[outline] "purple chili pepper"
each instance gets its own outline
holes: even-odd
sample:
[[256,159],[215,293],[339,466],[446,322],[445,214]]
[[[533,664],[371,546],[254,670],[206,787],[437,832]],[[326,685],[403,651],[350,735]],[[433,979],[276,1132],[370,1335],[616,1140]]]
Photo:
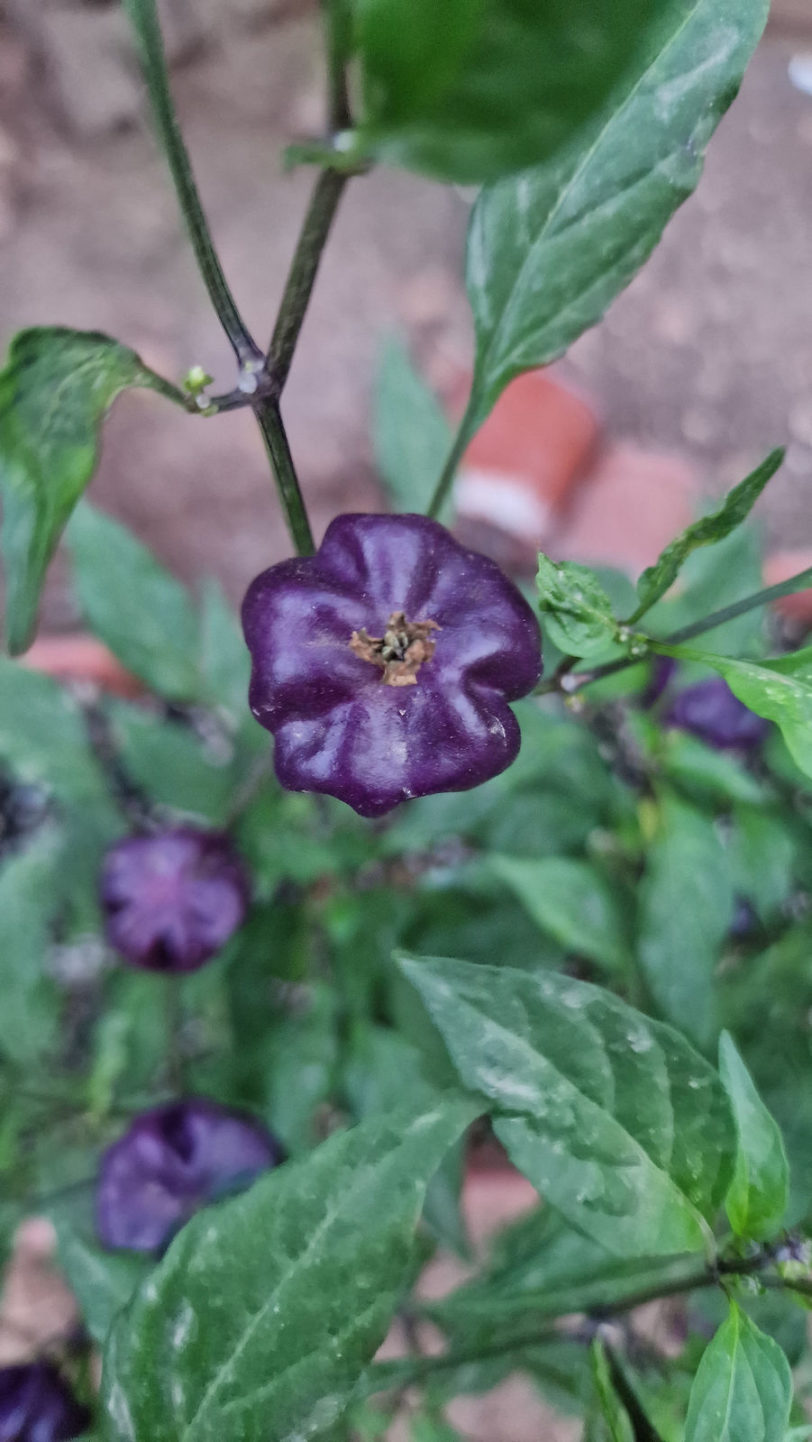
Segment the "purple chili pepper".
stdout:
[[721,677],[711,677],[681,691],[672,700],[665,715],[665,724],[691,733],[716,749],[753,749],[763,742],[769,730],[769,722],[755,714],[736,697]]
[[90,1411],[78,1402],[56,1368],[44,1361],[0,1367],[0,1442],[68,1442],[86,1431],[91,1421]]
[[203,1205],[241,1188],[283,1160],[282,1146],[256,1119],[206,1099],[189,1098],[149,1110],[136,1117],[125,1134],[105,1152],[102,1158],[96,1192],[96,1229],[105,1246],[144,1252],[159,1252],[184,1222]]
[[100,891],[107,936],[112,946],[132,964],[159,972],[186,972],[198,969],[221,949],[245,919],[250,887],[243,864],[224,835],[182,827],[149,836],[133,836],[114,845],[107,853],[102,867]]
[[444,527],[422,515],[346,515],[333,520],[316,555],[282,562],[260,575],[250,586],[243,607],[243,625],[253,664],[249,704],[258,721],[274,734],[277,777],[285,788],[333,794],[366,817],[381,815],[408,798],[475,787],[510,766],[520,749],[520,730],[508,703],[531,692],[541,672],[540,631],[531,607],[493,561],[460,545]]

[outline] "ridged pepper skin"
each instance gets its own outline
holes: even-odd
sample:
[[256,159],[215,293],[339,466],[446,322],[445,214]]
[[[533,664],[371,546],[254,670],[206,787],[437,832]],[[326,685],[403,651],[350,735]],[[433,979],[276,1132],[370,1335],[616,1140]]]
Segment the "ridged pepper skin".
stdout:
[[666,725],[689,732],[717,750],[751,750],[761,745],[770,729],[770,723],[750,710],[733,693],[721,677],[712,677],[686,688],[675,695],[666,712],[664,719]]
[[475,787],[507,768],[518,754],[521,733],[508,703],[531,692],[542,670],[539,625],[529,605],[493,561],[460,545],[442,525],[423,516],[347,514],[333,520],[316,555],[284,561],[261,574],[250,586],[243,607],[243,626],[253,665],[249,700],[255,718],[275,736],[275,766],[280,783],[289,790],[321,792],[339,798],[365,817],[381,816],[408,798]]
[[250,889],[244,866],[225,835],[187,827],[167,830],[151,835],[129,837],[115,844],[105,855],[100,878],[100,897],[108,941],[124,959],[137,967],[168,973],[194,971],[219,952],[245,919]]
[[203,1205],[249,1184],[261,1173],[283,1161],[283,1148],[256,1119],[203,1098],[186,1098],[145,1112],[136,1117],[122,1137],[107,1150],[102,1157],[96,1189],[96,1229],[100,1239],[106,1247],[152,1253],[160,1251],[189,1217]]
[[45,1362],[37,1362],[0,1367],[0,1442],[67,1442],[82,1435],[90,1426],[91,1416],[89,1410],[79,1403],[55,1367]]

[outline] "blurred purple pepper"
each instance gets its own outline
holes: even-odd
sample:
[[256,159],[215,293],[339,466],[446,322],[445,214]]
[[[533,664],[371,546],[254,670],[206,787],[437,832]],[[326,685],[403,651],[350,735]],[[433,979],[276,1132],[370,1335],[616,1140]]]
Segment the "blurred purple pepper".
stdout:
[[49,1363],[35,1362],[0,1368],[0,1442],[68,1442],[84,1433],[91,1423],[91,1413],[76,1400],[57,1370]]
[[159,1252],[175,1233],[201,1206],[248,1185],[261,1173],[283,1161],[282,1147],[259,1122],[247,1115],[201,1098],[190,1098],[159,1107],[137,1116],[126,1133],[106,1151],[102,1158],[96,1192],[96,1229],[105,1246],[147,1252]]
[[316,556],[282,562],[260,575],[249,588],[243,607],[243,625],[253,664],[249,703],[258,721],[276,736],[275,769],[283,787],[334,795],[366,817],[379,816],[408,798],[475,787],[508,767],[519,752],[520,729],[507,703],[531,692],[541,673],[539,624],[521,594],[490,559],[462,547],[443,526],[421,515],[349,515],[333,520]]
[[218,952],[241,925],[247,909],[250,888],[244,867],[224,835],[181,827],[150,836],[129,837],[113,846],[106,856],[102,868],[100,889],[107,936],[112,946],[132,964],[159,972],[184,972],[196,970]]
[[711,677],[679,692],[670,703],[664,717],[665,724],[691,733],[715,749],[753,749],[763,742],[769,730],[769,722],[758,716],[739,701],[721,677]]

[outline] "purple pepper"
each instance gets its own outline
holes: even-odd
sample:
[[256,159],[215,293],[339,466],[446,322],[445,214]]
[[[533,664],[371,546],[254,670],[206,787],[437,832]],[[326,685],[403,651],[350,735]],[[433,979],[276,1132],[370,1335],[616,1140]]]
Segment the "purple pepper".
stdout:
[[184,1222],[205,1204],[246,1186],[260,1174],[284,1160],[281,1145],[256,1119],[203,1098],[187,1098],[145,1112],[135,1118],[126,1133],[103,1154],[96,1190],[96,1231],[105,1246],[149,1253],[160,1251]]
[[100,893],[108,941],[127,960],[137,966],[162,972],[187,972],[199,968],[222,948],[244,920],[249,897],[249,884],[244,867],[225,835],[180,827],[150,836],[130,837],[111,847],[102,866]]
[[664,719],[666,725],[689,732],[716,749],[753,749],[763,742],[769,730],[769,722],[755,714],[736,697],[721,677],[711,677],[679,692],[670,703]]
[[67,1442],[85,1432],[91,1423],[91,1413],[77,1401],[57,1370],[49,1363],[35,1362],[0,1368],[0,1442]]
[[516,758],[522,738],[509,703],[531,692],[541,673],[540,628],[529,605],[493,561],[460,545],[443,526],[421,515],[347,515],[333,520],[316,555],[282,562],[261,574],[250,586],[243,607],[243,625],[253,664],[249,703],[257,720],[275,736],[275,766],[280,783],[290,790],[320,792],[335,796],[366,817],[380,816],[408,798],[475,787],[504,770]]

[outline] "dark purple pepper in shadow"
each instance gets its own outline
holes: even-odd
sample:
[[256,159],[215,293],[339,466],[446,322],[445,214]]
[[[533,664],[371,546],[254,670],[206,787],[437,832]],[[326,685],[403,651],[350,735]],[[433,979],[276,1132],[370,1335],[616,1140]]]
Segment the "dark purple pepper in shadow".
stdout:
[[276,1140],[256,1119],[203,1098],[190,1098],[150,1110],[136,1117],[125,1134],[103,1154],[96,1190],[96,1230],[104,1246],[151,1253],[161,1251],[175,1233],[200,1207],[247,1187],[258,1175],[283,1161],[283,1150]]
[[91,1413],[78,1402],[57,1370],[49,1363],[36,1362],[0,1368],[0,1442],[65,1442],[78,1437],[88,1429],[91,1421]]
[[462,547],[443,526],[421,515],[349,515],[333,520],[316,555],[282,562],[263,573],[250,586],[243,607],[243,625],[253,664],[249,704],[258,721],[274,735],[276,776],[287,789],[334,795],[366,817],[380,816],[408,798],[475,787],[509,767],[519,751],[520,730],[508,703],[531,692],[541,673],[540,629],[530,606],[492,560]]
[[224,835],[180,827],[149,836],[129,837],[110,848],[103,862],[100,885],[101,902],[108,942],[132,965],[169,973],[194,971],[220,951],[245,918],[249,896],[249,883],[243,864]]
[[769,722],[755,714],[736,697],[721,677],[712,677],[687,688],[678,693],[671,702],[664,718],[665,724],[689,732],[716,749],[753,749],[763,742],[769,730]]

